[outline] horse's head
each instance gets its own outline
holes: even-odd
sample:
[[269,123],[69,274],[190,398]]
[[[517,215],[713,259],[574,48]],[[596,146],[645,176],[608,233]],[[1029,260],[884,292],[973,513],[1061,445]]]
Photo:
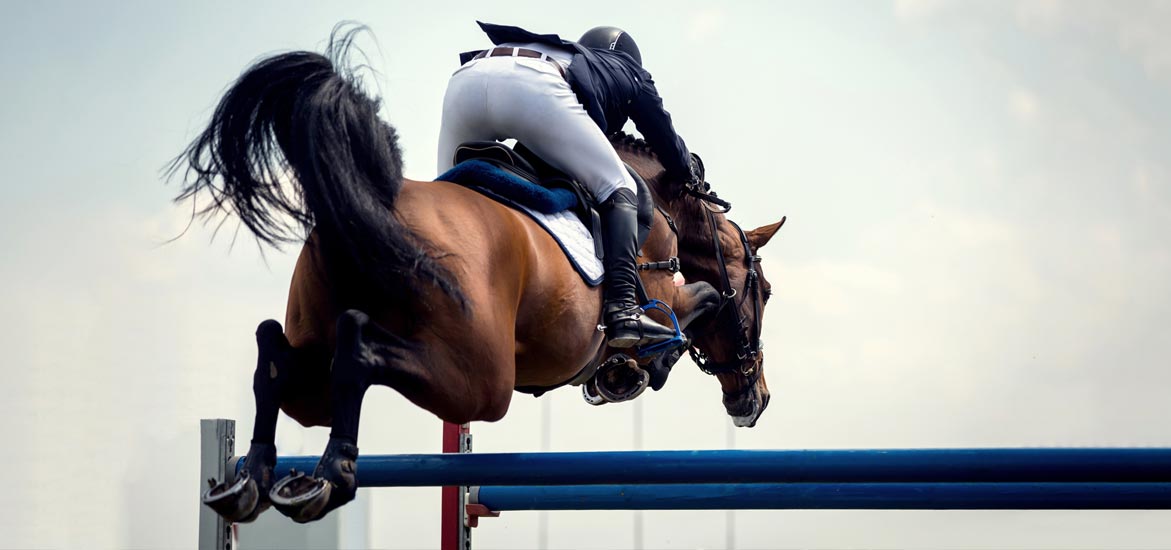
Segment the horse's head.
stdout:
[[701,369],[719,379],[723,393],[723,402],[727,412],[738,427],[753,427],[768,404],[770,396],[763,370],[764,356],[761,335],[764,310],[771,295],[771,287],[762,270],[759,251],[780,228],[784,220],[746,232],[722,214],[707,210],[703,216],[708,221],[690,220],[691,232],[700,233],[706,224],[708,235],[707,243],[692,238],[687,246],[680,245],[680,259],[687,278],[709,282],[720,291],[720,303],[715,313],[699,323],[692,332],[694,340],[690,351],[692,358]]
[[762,270],[759,251],[783,225],[784,220],[746,232],[724,215],[729,205],[716,197],[706,186],[685,192],[683,182],[668,182],[662,167],[645,142],[625,135],[617,135],[611,139],[621,158],[642,175],[655,192],[659,201],[675,218],[679,231],[679,256],[684,276],[690,281],[705,281],[720,291],[720,302],[715,312],[695,321],[688,331],[693,339],[690,351],[692,358],[705,372],[715,375],[721,384],[725,409],[739,427],[753,427],[769,403],[769,393],[763,372],[763,352],[761,344],[761,326],[764,310],[771,294],[771,287]]

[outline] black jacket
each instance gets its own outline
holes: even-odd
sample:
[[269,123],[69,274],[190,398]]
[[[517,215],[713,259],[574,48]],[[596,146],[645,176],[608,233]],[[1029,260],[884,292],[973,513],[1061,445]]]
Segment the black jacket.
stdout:
[[[621,130],[628,118],[633,121],[672,178],[686,179],[691,175],[690,154],[683,140],[675,133],[670,115],[665,109],[650,74],[625,53],[584,47],[575,42],[564,40],[554,34],[536,34],[517,27],[477,22],[494,44],[514,42],[547,44],[567,48],[576,52],[567,74],[568,82],[589,115],[607,135]],[[478,51],[461,53],[461,63],[467,63]]]

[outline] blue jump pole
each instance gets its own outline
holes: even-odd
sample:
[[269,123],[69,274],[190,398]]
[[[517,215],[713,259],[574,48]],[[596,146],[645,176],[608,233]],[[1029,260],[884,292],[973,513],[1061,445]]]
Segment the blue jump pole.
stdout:
[[796,483],[766,484],[707,484],[538,486],[488,486],[471,489],[471,503],[483,505],[493,511],[526,510],[598,510],[769,509],[894,509],[977,510],[1010,509],[1022,510],[1095,509],[1171,509],[1171,483]]
[[[431,454],[363,456],[358,459],[359,485],[367,487],[413,486],[575,485],[616,485],[796,483],[1171,483],[1171,448],[1015,448],[1005,449],[792,450],[740,450],[477,454]],[[278,477],[293,469],[312,472],[318,457],[279,457],[276,469]],[[242,458],[233,465],[238,472]]]

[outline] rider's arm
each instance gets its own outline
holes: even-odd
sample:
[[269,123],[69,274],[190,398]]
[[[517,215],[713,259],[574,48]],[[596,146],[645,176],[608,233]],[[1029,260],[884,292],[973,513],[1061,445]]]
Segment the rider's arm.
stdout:
[[670,114],[664,109],[662,100],[658,93],[653,81],[648,73],[643,72],[638,81],[638,92],[629,105],[627,114],[662,163],[670,178],[682,181],[691,179],[693,172],[690,154],[683,140],[674,130]]

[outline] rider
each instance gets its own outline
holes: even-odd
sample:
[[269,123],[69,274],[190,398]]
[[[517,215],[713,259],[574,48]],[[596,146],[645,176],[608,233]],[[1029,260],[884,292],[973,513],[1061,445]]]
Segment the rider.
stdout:
[[497,48],[461,54],[462,65],[450,78],[444,101],[437,165],[441,174],[452,167],[455,149],[466,141],[517,139],[548,163],[576,178],[593,193],[602,215],[605,275],[603,313],[609,345],[617,349],[663,342],[674,336],[674,331],[644,316],[636,298],[637,214],[637,186],[605,135],[620,131],[630,118],[665,167],[668,177],[681,182],[695,182],[698,171],[684,142],[675,132],[650,74],[643,68],[640,51],[630,35],[615,27],[596,27],[586,32],[577,43],[552,35],[538,35],[517,27],[478,23]]

